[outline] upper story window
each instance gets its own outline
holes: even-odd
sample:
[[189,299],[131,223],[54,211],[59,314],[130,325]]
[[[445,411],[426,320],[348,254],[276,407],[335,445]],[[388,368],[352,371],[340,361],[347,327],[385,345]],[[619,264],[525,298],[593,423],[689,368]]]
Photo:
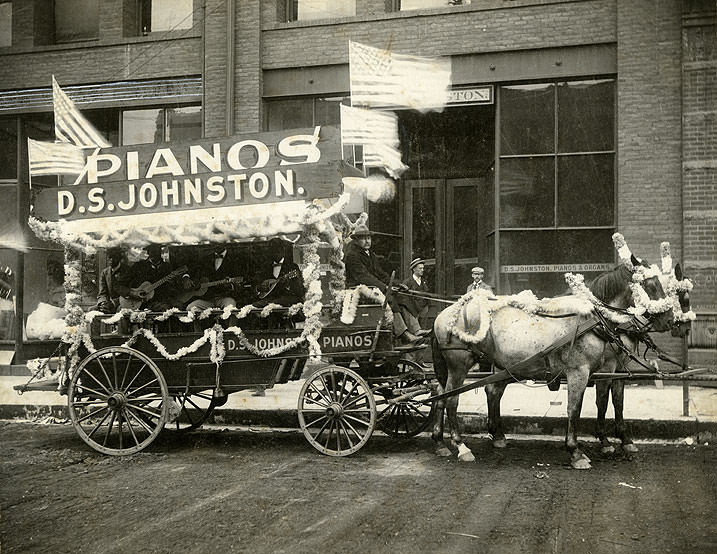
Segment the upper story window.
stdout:
[[137,0],[138,12],[138,21],[140,34],[147,34],[153,32],[166,31],[184,29],[190,29],[193,25],[193,0]]
[[394,4],[394,11],[407,11],[411,10],[435,8],[450,6],[471,4],[471,0],[393,0]]
[[287,21],[301,21],[343,17],[350,17],[356,15],[356,0],[287,0]]
[[99,6],[97,0],[54,0],[54,37],[56,43],[71,42],[96,39],[99,37]]
[[8,47],[12,45],[12,2],[0,0],[0,47]]

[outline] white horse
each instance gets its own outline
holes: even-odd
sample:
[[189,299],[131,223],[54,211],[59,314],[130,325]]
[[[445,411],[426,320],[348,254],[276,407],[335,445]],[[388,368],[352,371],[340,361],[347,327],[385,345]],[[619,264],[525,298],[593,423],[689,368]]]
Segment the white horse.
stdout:
[[[508,304],[499,297],[493,300],[482,294],[469,294],[439,314],[435,321],[433,342],[434,368],[439,384],[439,393],[448,392],[462,385],[470,368],[484,356],[500,368],[509,368],[545,350],[544,362],[515,371],[513,376],[516,380],[533,379],[545,374],[545,363],[555,375],[565,375],[568,388],[568,420],[566,432],[566,446],[571,454],[571,466],[577,469],[590,469],[590,461],[580,449],[578,441],[578,426],[584,392],[591,374],[602,366],[607,340],[593,330],[575,338],[574,341],[549,351],[551,346],[559,340],[576,333],[578,326],[588,320],[592,315],[583,314],[554,318],[541,316]],[[610,307],[623,311],[635,306],[633,274],[642,275],[642,289],[653,303],[665,299],[665,293],[657,277],[648,273],[649,266],[632,257],[631,264],[623,264],[599,277],[604,280]],[[462,439],[457,416],[458,395],[437,401],[436,418],[432,434],[438,455],[447,456],[452,452],[443,442],[444,409],[450,425],[452,445],[458,449],[458,456],[460,461],[474,461],[474,456]],[[654,331],[667,330],[672,322],[672,309],[654,310],[649,316]],[[552,300],[554,304],[567,304],[569,312],[574,306],[575,296]],[[490,309],[491,302],[496,302],[497,309]]]

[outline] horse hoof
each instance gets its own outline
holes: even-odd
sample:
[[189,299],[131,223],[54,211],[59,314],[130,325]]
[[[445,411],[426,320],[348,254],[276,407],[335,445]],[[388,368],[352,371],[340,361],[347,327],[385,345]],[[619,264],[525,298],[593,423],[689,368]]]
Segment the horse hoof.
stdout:
[[606,446],[601,448],[601,452],[604,454],[612,454],[616,451],[615,450],[614,446],[610,445],[611,446]]
[[591,469],[591,465],[589,461],[584,458],[580,458],[580,459],[572,461],[571,462],[571,466],[573,469],[584,470]]
[[440,456],[441,457],[449,457],[453,454],[452,453],[449,448],[445,447],[441,447],[436,450],[436,455]]
[[633,443],[623,444],[623,450],[628,453],[638,453],[638,449]]
[[475,462],[475,458],[471,451],[458,455],[458,460],[462,462]]
[[494,439],[492,442],[493,447],[498,449],[502,449],[507,447],[507,440],[503,438],[504,439]]

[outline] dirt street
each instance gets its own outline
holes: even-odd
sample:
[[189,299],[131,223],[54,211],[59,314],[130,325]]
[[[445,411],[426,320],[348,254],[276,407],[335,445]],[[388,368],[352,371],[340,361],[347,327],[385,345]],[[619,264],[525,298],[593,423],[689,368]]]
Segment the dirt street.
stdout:
[[447,552],[515,553],[519,552],[606,553],[717,552],[717,486],[716,477],[717,447],[700,445],[644,445],[631,460],[622,455],[602,456],[591,442],[592,471],[570,470],[561,442],[513,441],[507,449],[496,452],[484,437],[467,437],[478,459],[473,465],[435,457],[428,436],[402,441],[376,436],[352,458],[330,458],[315,452],[298,432],[205,429],[182,437],[167,431],[146,451],[127,457],[106,457],[91,450],[76,435],[71,426],[0,422],[0,536],[2,553],[170,553],[175,554],[229,552],[274,553],[438,553]]

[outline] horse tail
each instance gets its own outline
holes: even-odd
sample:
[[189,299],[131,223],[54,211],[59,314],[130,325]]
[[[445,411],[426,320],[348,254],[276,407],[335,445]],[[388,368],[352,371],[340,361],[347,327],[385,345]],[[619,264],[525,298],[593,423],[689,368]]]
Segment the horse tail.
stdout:
[[433,362],[433,367],[435,375],[441,386],[445,388],[447,381],[448,373],[447,364],[438,340],[434,332],[431,343]]

